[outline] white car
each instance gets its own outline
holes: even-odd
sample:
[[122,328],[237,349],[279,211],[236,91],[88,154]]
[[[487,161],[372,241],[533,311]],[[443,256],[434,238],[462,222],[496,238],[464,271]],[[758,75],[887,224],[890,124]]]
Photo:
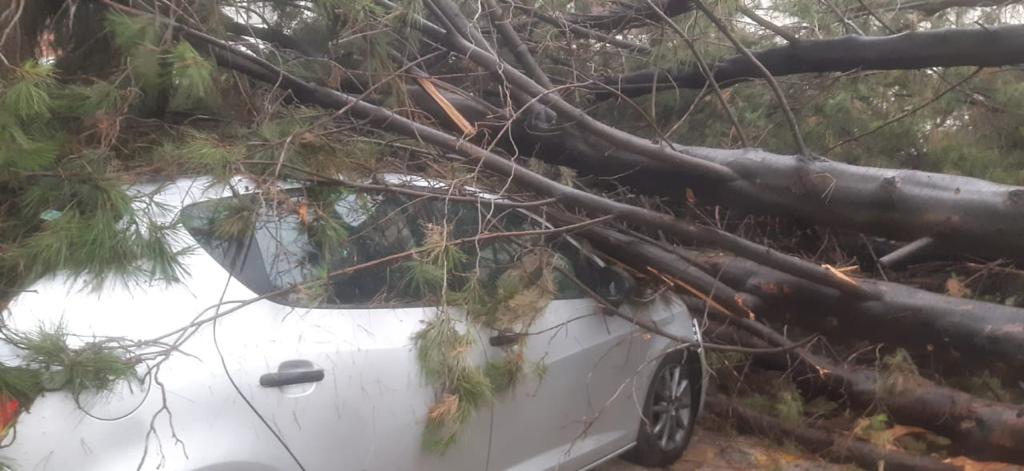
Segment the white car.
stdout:
[[[109,285],[98,291],[61,275],[42,280],[17,297],[3,316],[4,335],[60,325],[78,342],[110,338],[180,342],[180,351],[139,364],[142,384],[124,383],[105,393],[46,392],[22,413],[0,449],[0,462],[17,470],[96,471],[144,469],[229,471],[312,470],[571,470],[591,468],[621,453],[646,466],[675,462],[686,446],[703,396],[704,375],[699,350],[683,347],[608,313],[579,284],[610,296],[630,280],[524,209],[444,198],[357,191],[337,186],[298,186],[269,193],[241,180],[226,185],[199,178],[135,188],[151,195],[155,214],[167,220],[178,216],[187,230],[176,244],[197,247],[182,258],[188,273],[179,284],[156,281],[140,286]],[[412,338],[439,310],[410,289],[395,264],[377,264],[334,279],[320,290],[286,289],[324,274],[401,252],[423,245],[427,223],[448,227],[460,237],[501,230],[539,229],[546,235],[523,239],[547,247],[574,276],[557,274],[557,291],[524,332],[498,332],[471,321],[458,324],[476,340],[466,356],[478,367],[518,349],[528,365],[513,386],[477,409],[445,451],[427,450],[422,443],[428,412],[440,394],[423,376]],[[641,299],[629,298],[618,309],[699,344],[699,330],[681,300],[666,291]],[[494,281],[522,250],[522,240],[500,237],[463,245],[479,275]],[[326,262],[323,234],[310,233],[311,217],[327,217],[344,232],[344,250]],[[439,187],[422,179],[384,176],[388,183],[428,191]],[[0,337],[0,364],[18,363],[20,352]],[[0,397],[0,412],[12,404],[10,397]],[[226,227],[249,236],[228,235]],[[230,212],[245,205],[250,213]]]

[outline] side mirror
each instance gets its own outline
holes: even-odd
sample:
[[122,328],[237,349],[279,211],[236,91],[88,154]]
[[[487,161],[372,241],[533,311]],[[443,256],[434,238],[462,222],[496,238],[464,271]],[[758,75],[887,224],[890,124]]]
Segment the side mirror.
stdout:
[[618,307],[628,299],[634,292],[636,288],[636,281],[629,273],[619,267],[609,266],[605,266],[599,269],[599,276],[597,293],[614,306]]

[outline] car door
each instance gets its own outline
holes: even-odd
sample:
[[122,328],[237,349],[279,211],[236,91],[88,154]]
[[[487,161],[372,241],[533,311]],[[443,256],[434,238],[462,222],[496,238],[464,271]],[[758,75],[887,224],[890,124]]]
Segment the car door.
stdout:
[[223,319],[218,326],[218,338],[240,395],[268,422],[307,470],[381,470],[404,469],[477,471],[485,468],[490,418],[487,410],[478,411],[464,426],[460,438],[441,454],[423,448],[422,434],[430,408],[436,399],[434,387],[423,380],[410,339],[434,313],[432,308],[343,310],[293,309],[269,302]]
[[[495,401],[492,425],[493,442],[488,469],[496,470],[578,469],[629,446],[635,439],[639,423],[639,408],[647,383],[647,360],[653,340],[622,318],[606,315],[576,282],[596,279],[595,268],[577,246],[563,240],[555,245],[559,257],[569,261],[571,276],[563,271],[556,283],[557,294],[514,346],[493,347],[492,358],[512,354],[522,354],[527,366],[521,378],[510,390],[498,395]],[[497,336],[494,344],[509,343],[507,337]]]
[[[441,453],[424,448],[423,433],[430,409],[439,397],[435,387],[424,380],[413,344],[414,335],[438,312],[436,307],[407,302],[391,303],[375,294],[392,285],[388,268],[362,270],[339,287],[315,282],[323,271],[315,262],[326,250],[312,246],[313,201],[303,193],[278,200],[259,198],[244,216],[223,213],[224,206],[195,209],[186,215],[186,226],[204,248],[233,275],[225,279],[225,310],[239,305],[233,300],[263,297],[216,321],[213,333],[223,368],[238,392],[237,401],[246,404],[278,438],[264,446],[286,448],[304,470],[484,470],[489,443],[490,415],[486,408],[472,415],[462,426],[459,438]],[[358,196],[340,198],[351,231],[364,227],[365,240],[353,241],[350,251],[362,251],[345,263],[369,260],[409,247],[407,221],[397,219],[393,206],[383,208]],[[243,230],[240,237],[228,237],[222,227],[203,229],[206,220],[249,221],[254,229]],[[486,351],[478,347],[464,353],[470,364],[483,365]],[[458,329],[477,337],[474,326],[460,321]],[[386,223],[374,218],[379,212],[391,218]],[[233,200],[224,203],[237,207],[241,202]],[[300,286],[282,293],[280,289],[289,286]],[[338,297],[327,303],[327,295]]]

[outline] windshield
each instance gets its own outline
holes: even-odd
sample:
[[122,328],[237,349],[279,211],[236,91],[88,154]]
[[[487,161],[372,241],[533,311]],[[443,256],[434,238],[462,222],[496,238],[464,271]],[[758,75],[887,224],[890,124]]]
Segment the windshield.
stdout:
[[[542,226],[520,210],[441,198],[358,192],[334,186],[305,188],[276,194],[255,194],[211,200],[190,205],[182,210],[182,223],[204,249],[246,286],[261,295],[286,291],[271,297],[287,305],[310,307],[347,305],[378,306],[436,302],[441,286],[454,292],[474,280],[493,287],[503,273],[526,256],[547,258],[551,266],[563,267],[553,277],[558,297],[584,297],[577,282],[566,276],[565,268],[589,279],[580,253],[556,235],[477,240],[479,234],[538,230]],[[422,248],[440,240],[459,241],[441,259]]]

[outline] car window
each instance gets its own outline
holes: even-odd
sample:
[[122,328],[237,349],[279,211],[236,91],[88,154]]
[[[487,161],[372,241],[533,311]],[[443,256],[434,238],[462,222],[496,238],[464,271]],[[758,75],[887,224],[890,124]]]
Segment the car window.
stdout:
[[[544,281],[552,286],[552,298],[586,298],[577,280],[596,280],[589,258],[564,236],[553,234],[473,240],[478,234],[529,231],[543,228],[538,221],[519,210],[437,198],[355,192],[337,187],[311,187],[275,194],[253,194],[206,201],[190,205],[182,210],[182,222],[202,248],[244,284],[259,295],[288,291],[271,297],[277,302],[300,307],[424,305],[437,304],[443,283],[446,292],[457,294],[471,286],[481,289],[490,297],[511,286],[509,280],[517,277],[520,284],[535,285]],[[461,241],[446,261],[431,257],[427,250],[410,257],[409,252],[438,240]],[[460,302],[459,296],[446,297],[449,303]]]

